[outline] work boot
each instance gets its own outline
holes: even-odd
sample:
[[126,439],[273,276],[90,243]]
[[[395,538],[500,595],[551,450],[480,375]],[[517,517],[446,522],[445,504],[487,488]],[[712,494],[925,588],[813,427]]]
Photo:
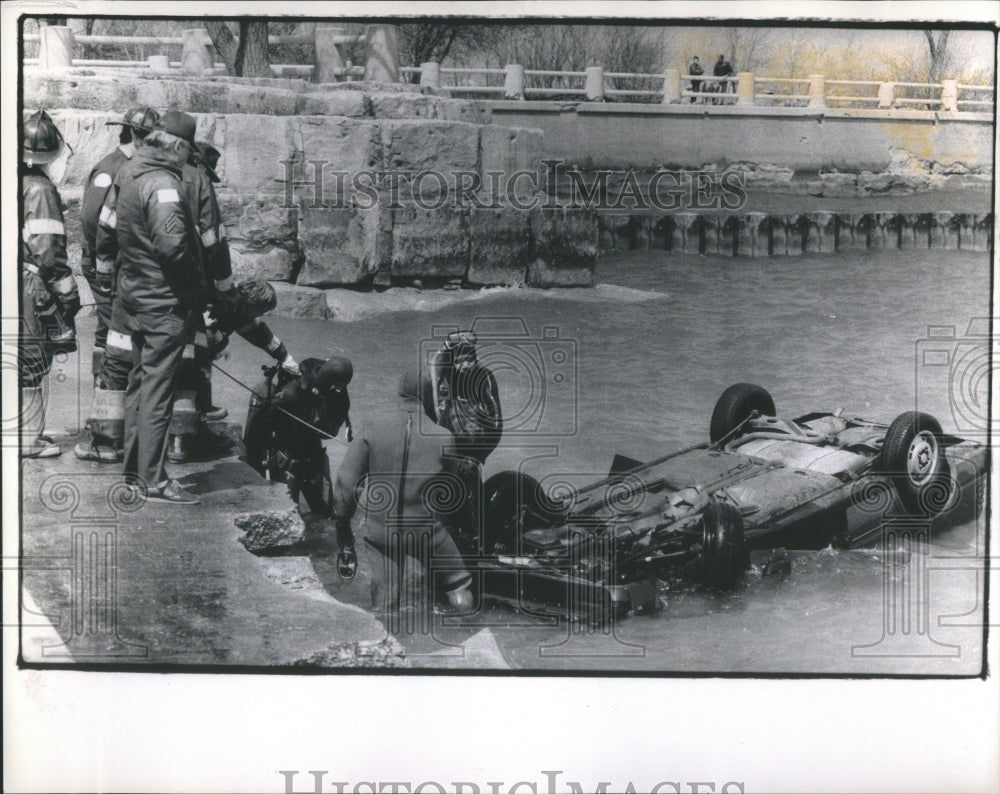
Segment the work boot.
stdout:
[[168,461],[175,463],[183,463],[187,461],[188,457],[188,450],[183,435],[172,435],[168,437],[168,447],[166,455]]
[[229,413],[225,407],[214,406],[210,406],[203,414],[205,420],[210,421],[219,421],[228,417]]
[[27,458],[42,458],[55,457],[61,455],[61,448],[50,437],[42,435],[44,429],[45,409],[45,400],[42,387],[21,387],[20,445],[20,456]]
[[120,463],[124,457],[121,449],[116,447],[111,439],[100,437],[86,431],[84,436],[74,447],[74,455],[81,460],[103,463]]
[[178,504],[191,505],[200,503],[201,499],[185,489],[175,479],[169,479],[158,485],[147,488],[143,498],[148,500],[163,501]]

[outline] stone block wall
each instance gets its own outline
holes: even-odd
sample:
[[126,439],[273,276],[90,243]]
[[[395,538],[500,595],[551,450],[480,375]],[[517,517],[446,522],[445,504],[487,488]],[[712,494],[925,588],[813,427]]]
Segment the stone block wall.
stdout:
[[[315,85],[299,80],[256,80],[105,75],[79,70],[56,74],[36,70],[24,76],[25,109],[47,108],[73,149],[49,168],[66,202],[70,237],[78,234],[79,199],[91,168],[117,145],[118,127],[106,125],[136,104],[189,112],[198,120],[198,138],[212,143],[222,152],[217,189],[237,277],[261,277],[280,284],[281,309],[296,315],[322,302],[323,290],[332,287],[366,288],[397,283],[459,283],[472,286],[500,284],[590,285],[597,256],[597,218],[589,211],[540,212],[514,208],[503,194],[494,199],[489,172],[540,171],[542,133],[538,130],[494,125],[489,109],[479,103],[416,93],[415,87],[362,83]],[[536,190],[525,179],[518,198]]]

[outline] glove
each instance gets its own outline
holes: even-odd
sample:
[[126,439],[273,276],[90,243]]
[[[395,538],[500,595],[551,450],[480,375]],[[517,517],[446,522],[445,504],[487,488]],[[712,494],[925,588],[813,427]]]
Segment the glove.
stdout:
[[299,366],[291,354],[287,354],[280,367],[287,373],[295,377],[299,377],[301,373]]
[[91,284],[92,292],[102,297],[110,298],[113,296],[114,280],[113,274],[107,273],[98,273]]
[[75,327],[74,320],[81,308],[81,302],[78,293],[75,292],[65,297],[61,296],[57,298],[59,302],[64,321],[71,327]]

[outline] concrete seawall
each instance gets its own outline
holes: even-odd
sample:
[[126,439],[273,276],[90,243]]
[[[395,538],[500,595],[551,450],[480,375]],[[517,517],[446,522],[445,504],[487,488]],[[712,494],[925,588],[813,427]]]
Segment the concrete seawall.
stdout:
[[925,249],[990,251],[993,243],[993,215],[989,213],[910,213],[888,212],[854,214],[818,211],[802,214],[773,214],[754,212],[738,215],[679,213],[661,216],[649,215],[603,215],[599,217],[601,251],[659,249],[683,253],[741,256],[771,256],[810,253],[831,253],[842,250],[873,249]]
[[[570,210],[529,215],[506,203],[484,214],[457,199],[460,178],[485,182],[487,172],[538,171],[541,152],[541,132],[492,124],[490,112],[479,103],[419,94],[409,85],[368,83],[313,85],[300,80],[195,79],[97,75],[81,70],[51,73],[36,70],[24,77],[25,108],[47,108],[76,154],[58,159],[49,169],[67,203],[70,237],[78,236],[78,200],[91,168],[117,145],[117,128],[105,126],[129,107],[140,103],[161,110],[176,108],[196,116],[199,137],[220,149],[218,194],[232,250],[235,276],[264,278],[303,288],[384,286],[421,280],[424,284],[453,282],[473,286],[531,283],[538,286],[590,285],[597,254],[596,221],[591,211]],[[387,172],[396,175],[396,191],[382,178]],[[441,175],[441,179],[419,179],[422,173]]]
[[486,101],[496,124],[538,128],[544,133],[543,157],[612,168],[647,167],[652,163],[696,168],[706,163],[724,161],[780,164],[795,169],[816,170],[834,168],[844,171],[881,171],[889,168],[898,149],[928,163],[961,164],[962,169],[993,168],[993,114],[960,112],[948,114],[931,111],[903,110],[827,109],[609,103]]

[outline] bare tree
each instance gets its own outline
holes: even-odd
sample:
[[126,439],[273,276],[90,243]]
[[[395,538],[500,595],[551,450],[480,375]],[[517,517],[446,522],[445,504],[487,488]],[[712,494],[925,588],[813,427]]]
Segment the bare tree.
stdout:
[[245,77],[271,76],[268,43],[268,22],[264,20],[239,20],[239,39],[237,40],[228,24],[223,21],[205,20],[205,25],[216,49],[231,74]]
[[761,27],[733,27],[725,29],[725,39],[731,64],[735,71],[758,71],[770,56],[773,43],[773,30]]
[[[417,66],[425,62],[443,62],[454,50],[475,51],[491,38],[489,26],[451,23],[400,24],[400,58],[405,64]],[[412,79],[416,80],[418,76],[414,75]]]
[[930,59],[927,78],[928,82],[939,83],[946,75],[951,66],[951,54],[948,48],[949,39],[951,31],[939,31],[925,30],[924,34],[927,42]]

